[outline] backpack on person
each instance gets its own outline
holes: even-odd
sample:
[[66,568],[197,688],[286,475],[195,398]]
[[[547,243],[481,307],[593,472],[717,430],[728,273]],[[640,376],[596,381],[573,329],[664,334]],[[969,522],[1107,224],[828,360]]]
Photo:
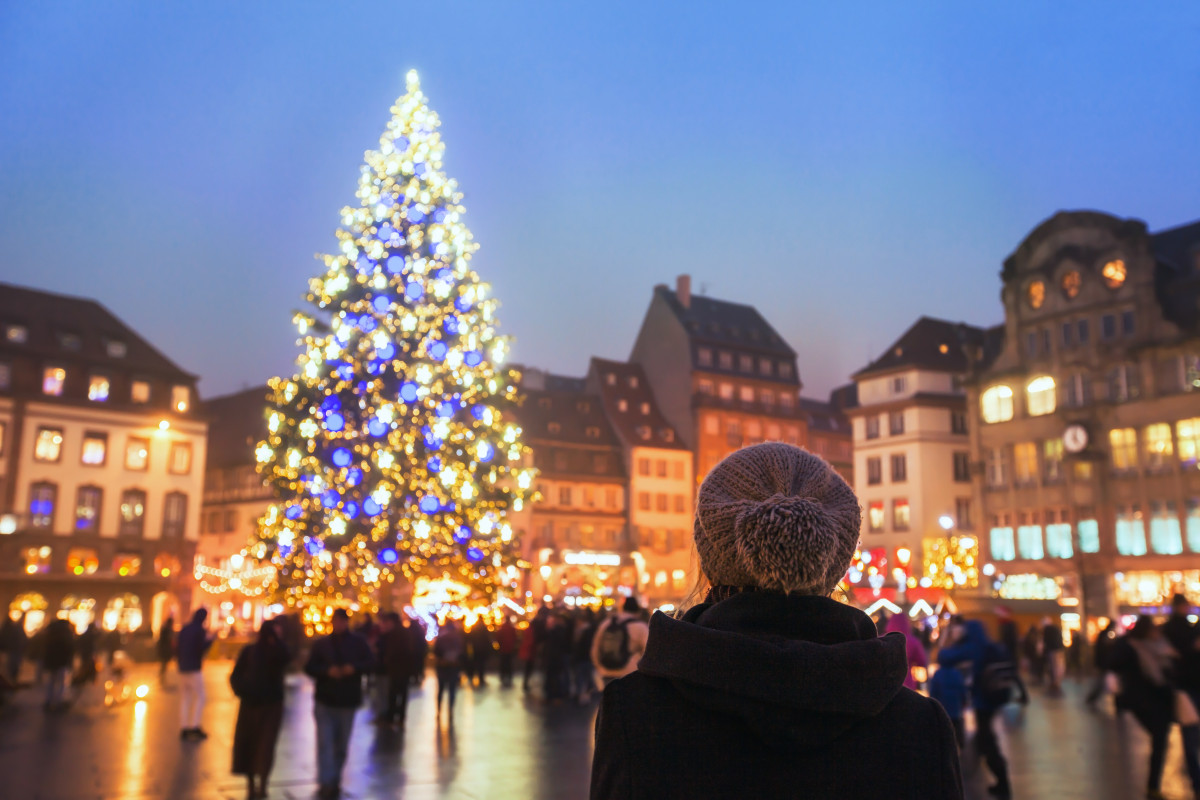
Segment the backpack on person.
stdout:
[[597,651],[599,665],[606,669],[613,670],[621,670],[625,668],[629,661],[631,654],[631,646],[629,633],[627,627],[631,620],[618,620],[614,619],[600,635]]
[[996,644],[990,644],[985,650],[976,679],[978,684],[978,696],[990,707],[997,708],[1010,702],[1018,681],[1016,667],[1006,649]]

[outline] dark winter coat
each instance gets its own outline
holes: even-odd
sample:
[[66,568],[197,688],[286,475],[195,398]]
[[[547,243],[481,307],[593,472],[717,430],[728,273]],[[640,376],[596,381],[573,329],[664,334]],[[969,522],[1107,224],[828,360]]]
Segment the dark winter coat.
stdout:
[[64,619],[55,619],[46,626],[42,659],[43,668],[48,671],[68,668],[73,666],[74,660],[74,644],[75,634],[70,622]]
[[[315,679],[314,699],[319,704],[337,708],[357,708],[363,703],[362,676],[372,671],[374,664],[374,659],[370,646],[364,637],[348,631],[341,634],[332,634],[316,641],[311,650],[304,672]],[[351,665],[355,671],[352,675],[343,677],[329,677],[328,672],[332,666]]]
[[1166,683],[1157,683],[1144,671],[1133,646],[1127,635],[1115,640],[1109,655],[1108,666],[1109,670],[1118,674],[1120,689],[1116,699],[1117,708],[1129,710],[1147,730],[1155,730],[1169,725],[1174,717],[1174,690],[1170,682],[1170,675],[1165,673]]
[[648,798],[770,798],[958,800],[962,795],[957,746],[949,719],[938,704],[902,687],[907,670],[904,636],[878,637],[871,619],[858,610],[826,598],[744,592],[720,603],[695,606],[680,621],[656,612],[651,621],[647,647],[637,671],[607,686],[598,717],[591,794],[592,800]]
[[413,661],[412,650],[412,636],[402,627],[396,626],[387,632],[381,635],[378,642],[379,658],[379,672],[393,678],[401,678],[411,674]]
[[1188,619],[1186,614],[1177,614],[1173,613],[1162,626],[1162,632],[1180,657],[1176,673],[1180,687],[1190,692],[1200,691],[1200,652],[1196,648],[1197,636],[1200,632]]
[[963,636],[958,642],[939,651],[937,661],[942,668],[951,667],[965,668],[972,677],[972,689],[971,696],[973,708],[980,711],[994,711],[997,707],[996,703],[983,693],[984,681],[981,679],[986,662],[1000,660],[1007,661],[1010,657],[1006,648],[1001,644],[990,639],[982,623],[977,620],[968,620],[963,623]]
[[231,686],[243,705],[253,706],[283,704],[285,691],[284,686],[286,669],[291,656],[287,649],[279,640],[259,640],[242,648],[230,677]]
[[192,620],[179,631],[177,642],[177,665],[180,673],[197,672],[201,670],[203,657],[213,643],[213,639],[209,637],[205,629],[204,624],[208,613],[203,609],[199,609],[194,614]]

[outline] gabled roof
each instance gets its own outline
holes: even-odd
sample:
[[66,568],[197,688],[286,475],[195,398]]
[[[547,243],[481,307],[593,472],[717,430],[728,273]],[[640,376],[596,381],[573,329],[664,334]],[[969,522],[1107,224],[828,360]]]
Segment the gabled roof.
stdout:
[[582,476],[606,481],[625,477],[625,470],[618,437],[607,419],[600,396],[585,390],[585,379],[555,375],[536,370],[522,371],[522,401],[515,414],[523,429],[522,440],[532,448],[535,464],[543,476],[551,478],[560,476],[578,478]]
[[687,449],[658,406],[641,364],[615,361],[592,357],[589,370],[589,385],[600,394],[609,419],[618,436],[630,447],[651,447],[671,449]]
[[[197,377],[183,370],[97,301],[60,294],[0,282],[0,353],[19,353],[47,359],[58,358],[135,373],[157,376],[181,383],[193,384]],[[25,343],[10,342],[3,334],[3,327],[16,324],[28,330]],[[124,355],[110,355],[109,342],[124,344]],[[71,337],[72,347],[64,347],[64,337]]]
[[239,392],[210,399],[204,402],[203,411],[209,420],[207,447],[207,469],[221,469],[252,465],[256,464],[255,451],[257,443],[267,438],[266,412],[269,389],[266,384]]
[[984,329],[969,325],[923,316],[877,358],[852,376],[857,379],[876,374],[905,369],[920,369],[963,374],[968,368],[967,352],[963,348],[984,346],[988,339],[988,332]]
[[1197,253],[1200,253],[1200,220],[1154,233],[1150,237],[1155,256],[1157,260],[1170,266],[1182,275],[1192,271],[1196,268]]
[[1157,297],[1165,316],[1185,330],[1200,332],[1200,221],[1154,233],[1151,240],[1156,260],[1155,288]]
[[796,353],[754,307],[694,294],[690,294],[687,306],[680,302],[678,294],[664,285],[655,286],[655,294],[662,298],[687,331],[690,339],[694,342],[786,358],[794,360]]
[[810,430],[817,430],[827,432],[843,434],[847,436],[851,436],[851,429],[849,421],[832,403],[814,399],[801,397],[798,402],[800,408],[804,410],[808,416]]

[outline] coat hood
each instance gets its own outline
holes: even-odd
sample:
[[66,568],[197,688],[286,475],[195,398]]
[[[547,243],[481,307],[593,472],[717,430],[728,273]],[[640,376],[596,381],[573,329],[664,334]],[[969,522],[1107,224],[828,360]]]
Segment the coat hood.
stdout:
[[822,747],[860,722],[880,714],[901,690],[907,672],[906,641],[902,635],[878,637],[874,623],[861,611],[828,598],[746,592],[719,603],[695,606],[680,620],[658,613],[651,618],[648,642],[638,671],[669,680],[691,704],[741,720],[768,748]]

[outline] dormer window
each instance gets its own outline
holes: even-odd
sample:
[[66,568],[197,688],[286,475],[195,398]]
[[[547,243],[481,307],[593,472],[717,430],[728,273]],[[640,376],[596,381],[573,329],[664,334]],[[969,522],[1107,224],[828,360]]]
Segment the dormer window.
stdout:
[[28,337],[28,330],[27,326],[16,324],[5,325],[5,338],[9,343],[18,344],[23,344],[27,343]]
[[638,426],[636,430],[637,435],[643,440],[648,440],[651,438],[652,434],[650,427],[646,426]]
[[628,401],[622,398],[617,400],[617,408],[619,412],[626,412],[628,409]]
[[81,339],[78,334],[64,332],[58,335],[59,345],[65,350],[72,352],[77,352],[81,349],[82,343]]
[[553,434],[557,434],[561,432],[561,427],[560,423],[556,422],[549,422],[547,425],[547,429],[549,433]]
[[133,380],[131,387],[131,393],[130,398],[132,403],[143,404],[150,402],[151,392],[150,382],[142,380]]
[[580,413],[585,414],[590,412],[590,404],[586,401],[579,401],[577,404],[577,409]]
[[611,386],[615,386],[617,383],[617,377],[615,373],[607,373],[605,377],[607,385]]
[[106,349],[107,355],[111,358],[124,358],[127,354],[127,344],[123,341],[110,339],[106,341]]
[[594,426],[590,426],[586,428],[586,436],[589,438],[596,439],[600,438],[600,428]]
[[671,429],[662,429],[660,432],[662,437],[665,442],[674,442],[674,431]]
[[651,410],[651,405],[647,402],[642,402],[641,405],[641,413],[644,415],[649,415]]
[[629,387],[634,389],[638,388],[639,383],[637,377],[631,375],[628,379],[628,383]]
[[793,368],[791,364],[787,362],[780,362],[779,364],[778,373],[781,378],[791,378],[793,374]]
[[177,385],[172,387],[172,406],[178,413],[183,413],[188,410],[190,403],[190,392],[189,387],[182,385]]
[[43,372],[43,394],[51,396],[62,396],[66,375],[66,370],[60,367],[46,367]]

